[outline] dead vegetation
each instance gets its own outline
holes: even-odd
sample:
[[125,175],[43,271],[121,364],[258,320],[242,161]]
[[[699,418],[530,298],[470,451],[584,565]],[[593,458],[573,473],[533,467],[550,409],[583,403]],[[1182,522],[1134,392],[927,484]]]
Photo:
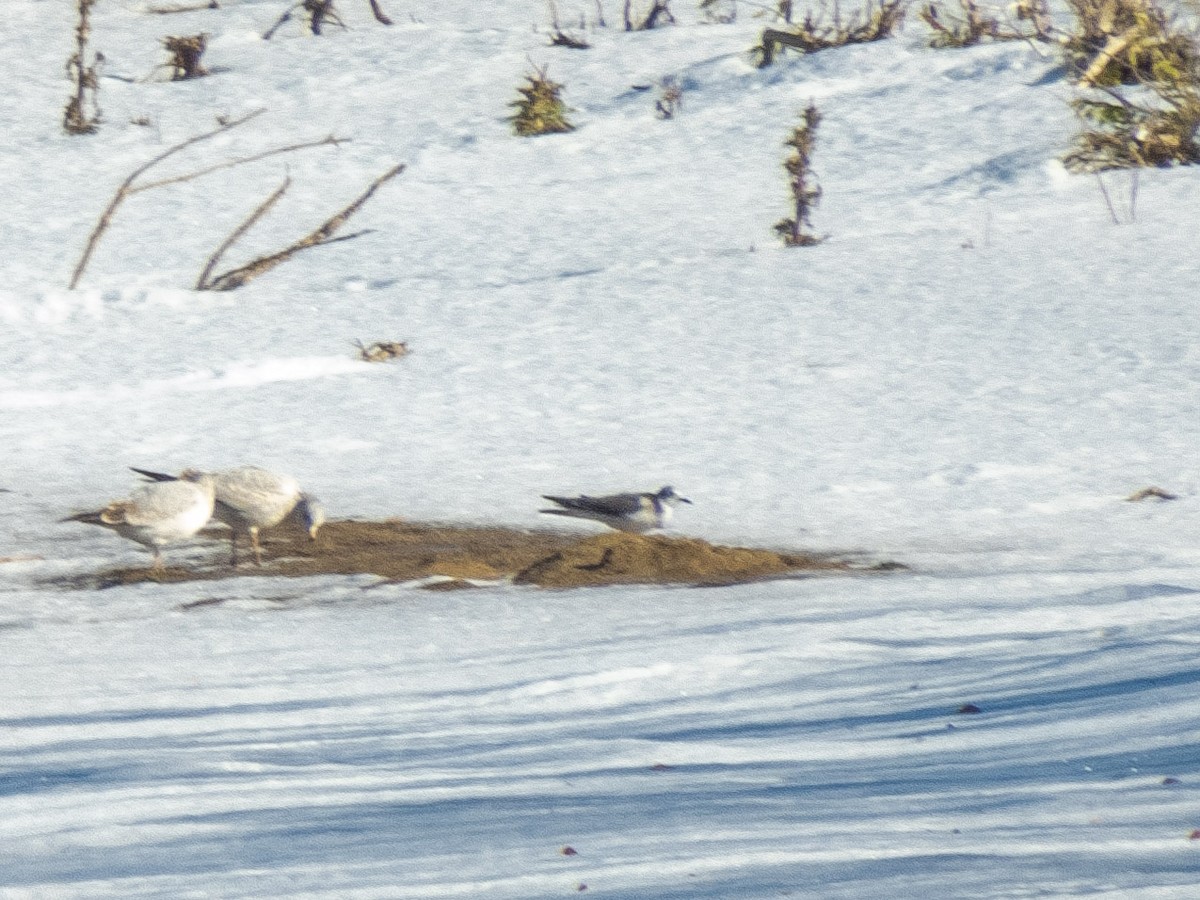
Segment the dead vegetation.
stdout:
[[[310,543],[302,530],[277,530],[264,540],[265,571],[251,573],[291,577],[372,574],[393,583],[432,579],[432,588],[465,587],[476,581],[504,581],[550,588],[567,588],[625,584],[719,585],[815,574],[833,574],[853,569],[846,561],[813,554],[718,546],[693,538],[635,535],[615,531],[587,537],[553,531],[436,525],[389,520],[381,521],[332,521],[323,526],[318,543]],[[177,582],[238,577],[240,573],[221,564],[192,569],[172,565],[157,573],[145,568],[111,570],[65,582],[69,587],[94,588],[149,582]],[[213,529],[201,535],[220,541],[225,532]]]
[[[262,36],[263,40],[270,40],[283,25],[292,20],[297,13],[307,16],[307,26],[312,35],[321,35],[326,24],[334,24],[344,29],[347,27],[334,7],[335,0],[300,0],[285,10],[279,18]],[[393,22],[386,14],[377,0],[368,0],[373,17],[382,24],[391,26]]]
[[223,291],[234,290],[283,263],[304,250],[353,239],[368,233],[368,229],[341,236],[333,236],[373,195],[384,183],[403,172],[406,166],[400,163],[378,177],[361,195],[308,234],[279,251],[259,257],[243,265],[216,275],[211,274],[221,258],[282,196],[290,184],[289,177],[226,238],[208,260],[195,285],[195,291]]
[[[557,6],[555,0],[547,0],[551,22],[551,34],[550,45],[564,47],[570,49],[589,49],[591,45],[587,40],[581,37],[577,37],[564,29],[560,22]],[[579,26],[581,30],[586,29],[587,23],[581,16]]]
[[67,59],[66,70],[68,78],[74,82],[74,92],[68,101],[63,118],[63,128],[69,134],[75,135],[90,134],[96,131],[101,120],[101,111],[98,104],[99,79],[98,70],[104,60],[103,55],[97,52],[88,60],[88,43],[91,32],[90,13],[97,0],[77,0],[77,10],[78,18],[75,31],[76,51]]
[[[100,216],[89,237],[69,283],[71,290],[77,287],[102,237],[109,227],[118,209],[129,197],[145,191],[194,180],[222,170],[245,165],[275,156],[323,146],[338,146],[348,139],[331,137],[273,148],[253,155],[226,160],[191,172],[151,181],[141,180],[149,170],[184,150],[241,126],[265,112],[260,110],[234,120],[223,120],[217,128],[181,142],[167,149],[133,171],[118,188],[109,204]],[[329,237],[373,192],[378,184],[402,170],[402,165],[386,174],[361,197],[306,238],[276,256],[281,257],[268,264],[258,260],[261,270],[251,273],[242,272],[245,267],[214,277],[210,273],[222,253],[262,215],[258,211],[228,238],[211,258],[201,277],[207,289],[223,290],[241,276],[249,275],[233,286],[239,286],[254,275],[273,267],[300,250],[335,240]]]
[[921,8],[919,16],[931,30],[930,46],[936,48],[968,47],[987,41],[1035,40],[1048,42],[1052,37],[1052,25],[1044,0],[1021,0],[1015,7],[1016,23],[1002,22],[995,10],[981,5],[973,0],[957,0],[958,11],[951,9],[947,3],[931,2]]
[[804,112],[801,124],[796,127],[785,145],[791,147],[793,152],[784,162],[793,199],[794,215],[778,222],[774,228],[788,246],[812,246],[824,240],[812,234],[810,217],[812,209],[818,204],[822,192],[811,166],[811,157],[815,144],[816,132],[822,116],[811,102]]
[[525,76],[526,84],[517,88],[521,98],[509,104],[517,110],[509,119],[517,136],[533,136],[574,131],[574,127],[567,119],[568,109],[561,96],[563,85],[549,80],[545,66]]
[[364,345],[362,341],[356,340],[353,345],[358,349],[360,360],[367,362],[384,362],[404,357],[410,353],[406,342],[387,341],[375,342],[369,345]]
[[1067,0],[1075,16],[1075,27],[1062,39],[1069,65],[1081,85],[1085,87],[1108,87],[1178,81],[1196,68],[1197,52],[1195,40],[1153,0]]
[[207,34],[202,33],[189,36],[169,36],[162,39],[163,46],[171,56],[170,61],[164,65],[171,70],[171,81],[187,80],[203,77],[210,74],[201,61],[207,46]]
[[867,0],[865,6],[848,14],[843,13],[840,0],[822,1],[814,8],[810,7],[800,24],[792,21],[793,12],[790,5],[786,8],[786,20],[793,26],[787,30],[768,28],[763,31],[761,44],[752,51],[760,68],[772,65],[779,48],[791,48],[806,54],[853,44],[869,43],[891,37],[903,22],[908,0]]
[[1194,35],[1177,24],[1152,0],[1070,0],[1077,19],[1075,29],[1063,43],[1082,92],[1071,104],[1085,126],[1072,150],[1063,157],[1064,166],[1073,171],[1098,172],[1113,169],[1200,163],[1200,142],[1196,141],[1200,122],[1200,52]]
[[648,7],[643,3],[638,4],[639,8],[635,8],[634,0],[624,0],[623,9],[623,19],[625,31],[637,31],[650,30],[663,24],[675,24],[676,21],[669,8],[670,0],[650,0]]
[[669,76],[664,78],[661,86],[660,95],[655,104],[655,113],[658,118],[664,120],[671,120],[682,108],[683,87],[675,78]]

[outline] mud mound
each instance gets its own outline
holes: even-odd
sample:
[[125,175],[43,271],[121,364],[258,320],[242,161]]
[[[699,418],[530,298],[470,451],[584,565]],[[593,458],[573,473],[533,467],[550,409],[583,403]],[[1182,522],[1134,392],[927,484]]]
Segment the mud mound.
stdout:
[[297,577],[330,574],[374,574],[389,580],[410,581],[440,576],[447,580],[430,583],[429,588],[442,590],[469,587],[472,581],[497,581],[511,578],[515,583],[557,588],[639,583],[716,585],[796,574],[840,571],[850,567],[844,562],[827,557],[712,545],[699,539],[657,536],[643,536],[614,532],[583,538],[562,532],[484,527],[457,527],[389,520],[381,521],[335,521],[327,523],[314,544],[298,531],[274,530],[264,535],[264,567],[244,564],[235,570],[227,565],[227,530],[207,529],[201,536],[212,539],[212,563],[195,568],[173,565],[156,574],[149,567],[112,570],[71,580],[66,586],[92,588],[150,582],[175,582],[243,576],[274,576]]
[[766,550],[716,546],[698,539],[634,535],[614,532],[579,541],[554,552],[521,571],[514,577],[514,582],[555,588],[638,583],[677,583],[707,585],[744,582],[806,571],[845,570],[845,563],[796,554],[784,554]]

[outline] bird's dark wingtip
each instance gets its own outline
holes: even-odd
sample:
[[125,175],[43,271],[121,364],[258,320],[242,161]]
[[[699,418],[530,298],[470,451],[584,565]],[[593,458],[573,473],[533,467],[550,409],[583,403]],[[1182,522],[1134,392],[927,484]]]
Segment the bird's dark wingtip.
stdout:
[[176,476],[164,473],[161,473],[130,466],[130,470],[140,475],[149,480],[159,482],[172,481],[179,480]]

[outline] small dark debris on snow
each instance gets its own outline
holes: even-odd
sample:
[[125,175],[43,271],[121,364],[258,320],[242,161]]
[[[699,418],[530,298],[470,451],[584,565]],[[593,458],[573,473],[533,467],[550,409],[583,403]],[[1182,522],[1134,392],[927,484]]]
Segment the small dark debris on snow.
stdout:
[[410,352],[405,341],[379,341],[365,346],[362,341],[355,340],[354,345],[358,349],[360,359],[367,362],[382,362],[403,357]]
[[583,892],[588,890],[588,886],[584,883],[580,883],[577,887],[577,892]]
[[1189,840],[1200,840],[1200,829],[1196,829],[1191,832],[1189,836]]
[[1138,502],[1152,498],[1165,501],[1178,499],[1178,495],[1169,492],[1156,486],[1149,486],[1137,491],[1125,498],[1128,502]]
[[959,707],[956,711],[959,714],[978,714],[982,712],[981,708],[972,703],[968,703]]
[[674,769],[673,766],[662,763],[657,763],[650,767],[654,771],[670,771]]
[[571,846],[568,845],[563,847],[559,851],[561,855],[570,857],[578,855],[578,851]]
[[1169,776],[1163,778],[1161,783],[1166,786],[1179,785],[1181,782],[1179,778]]

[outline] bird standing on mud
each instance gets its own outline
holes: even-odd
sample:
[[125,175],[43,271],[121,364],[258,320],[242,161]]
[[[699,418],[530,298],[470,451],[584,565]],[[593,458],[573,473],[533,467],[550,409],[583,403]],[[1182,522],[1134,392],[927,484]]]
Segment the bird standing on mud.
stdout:
[[146,485],[137,489],[126,499],[114,501],[101,510],[75,514],[61,521],[73,521],[105,527],[150,549],[154,555],[153,570],[160,573],[163,569],[162,547],[194,536],[210,520],[214,510],[214,491],[211,484],[186,481],[171,481]]
[[259,541],[259,530],[277,525],[286,520],[298,521],[314,542],[325,519],[324,509],[318,500],[302,492],[296,479],[254,466],[241,466],[232,469],[210,473],[189,469],[177,476],[130,467],[133,471],[155,482],[209,485],[215,499],[212,516],[230,527],[231,566],[238,566],[237,541],[239,534],[247,535],[257,565],[262,566],[262,551]]
[[562,508],[540,509],[543,514],[590,519],[621,531],[637,533],[663,528],[672,516],[673,507],[679,503],[691,503],[691,501],[677,494],[671,486],[665,486],[655,493],[627,493],[594,497],[583,495],[574,498],[546,495],[542,496]]

